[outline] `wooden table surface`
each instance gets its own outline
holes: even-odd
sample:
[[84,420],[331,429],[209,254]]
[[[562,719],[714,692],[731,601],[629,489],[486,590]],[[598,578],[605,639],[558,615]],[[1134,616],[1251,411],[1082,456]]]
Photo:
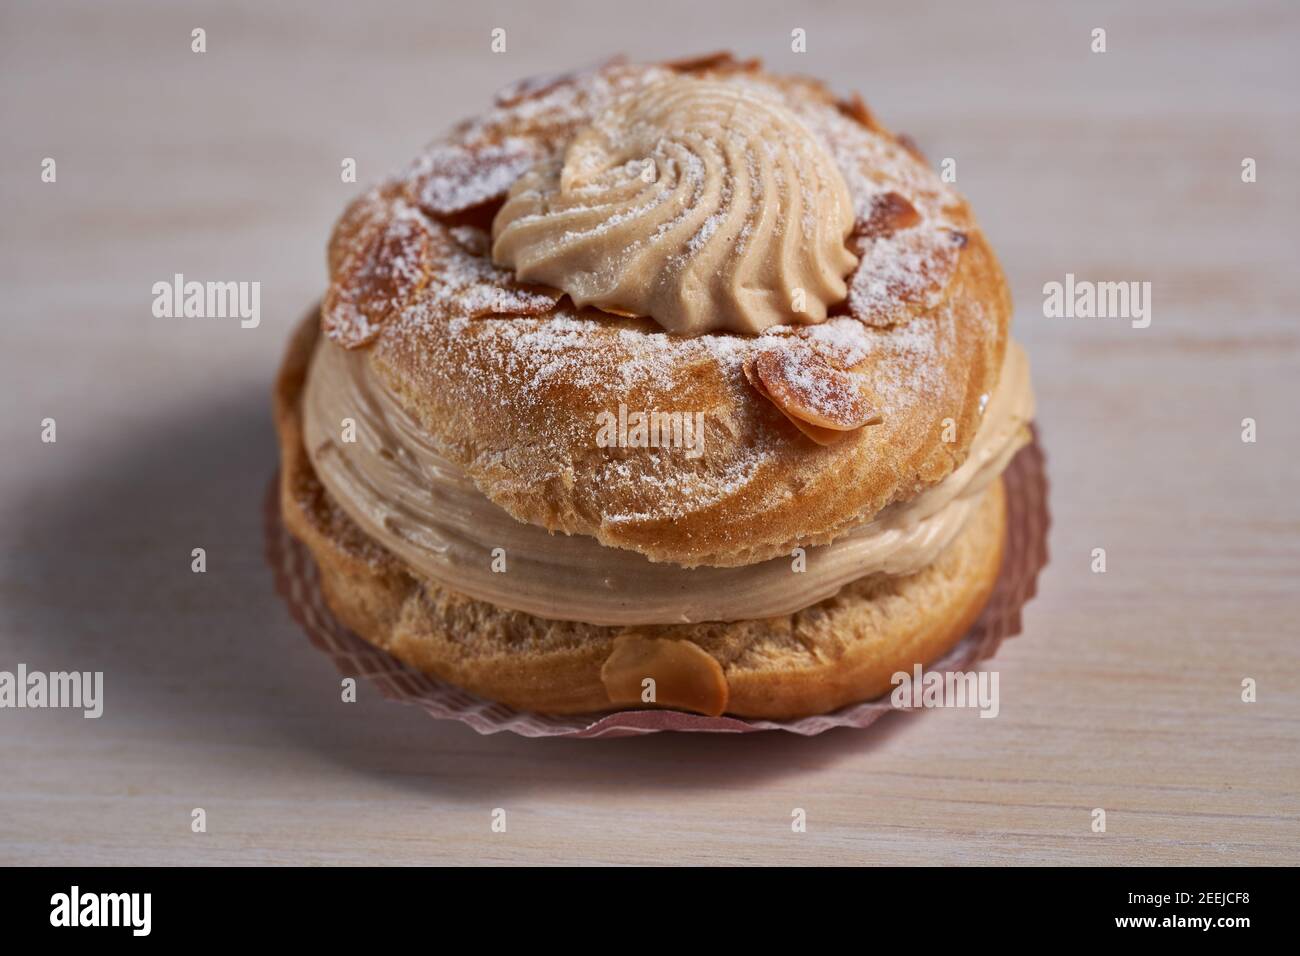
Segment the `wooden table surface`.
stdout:
[[[103,670],[105,714],[95,721],[68,710],[0,710],[0,863],[1222,863],[1300,863],[1300,665],[1300,549],[1297,289],[1298,9],[1290,3],[996,4],[711,3],[659,0],[655,4],[10,4],[0,14],[1,323],[0,328],[0,670]],[[268,408],[269,384],[289,328],[324,284],[323,245],[334,217],[362,186],[340,183],[340,160],[355,157],[362,185],[405,162],[422,143],[511,79],[625,53],[662,58],[721,46],[861,91],[887,124],[913,134],[934,162],[948,156],[1006,268],[1017,303],[1016,333],[1031,354],[1052,484],[1052,557],[1019,635],[998,653],[1002,713],[991,721],[964,710],[891,715],[867,731],[573,741],[488,737],[381,699],[364,681],[356,704],[341,703],[338,676],[286,615],[263,561],[259,504],[277,461]],[[174,275],[262,282],[262,323],[153,317],[151,285]],[[1043,318],[1043,285],[1069,273],[1088,280],[1152,282],[1153,321]],[[190,573],[193,547],[207,549],[207,574]],[[1108,53],[1090,52],[1092,28],[1106,29]],[[506,29],[506,53],[489,52],[492,28]],[[206,29],[207,53],[190,52],[192,28]],[[1258,182],[1242,183],[1242,158],[1257,160]],[[44,417],[57,420],[57,443],[39,440]],[[1107,573],[1090,571],[1093,548],[1106,548]],[[808,53],[790,52],[793,29],[806,30]],[[1257,420],[1258,441],[1241,441],[1242,419]],[[506,833],[491,832],[493,808],[507,810]],[[207,833],[191,832],[193,808],[206,810]],[[41,182],[43,158],[56,159],[57,182]],[[1257,681],[1257,702],[1241,701],[1242,679]],[[807,832],[792,832],[792,809],[807,811]],[[1106,809],[1106,832],[1092,832],[1093,808]]]

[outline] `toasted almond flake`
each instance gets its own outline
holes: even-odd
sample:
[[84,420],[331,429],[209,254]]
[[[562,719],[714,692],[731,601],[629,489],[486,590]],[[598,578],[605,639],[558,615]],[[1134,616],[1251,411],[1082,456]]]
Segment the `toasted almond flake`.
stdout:
[[905,197],[894,191],[890,191],[874,195],[868,218],[855,223],[854,235],[872,238],[889,235],[901,230],[910,228],[918,224],[921,219],[919,212]]
[[464,143],[444,143],[430,148],[420,160],[421,167],[413,184],[413,191],[423,209],[432,215],[450,216],[503,196],[518,177],[545,155],[545,150],[539,143],[520,137],[509,136],[497,141],[471,141]]
[[357,242],[344,256],[322,304],[323,328],[330,339],[347,348],[358,348],[374,340],[385,321],[406,306],[427,282],[432,256],[433,234],[421,215],[394,215],[378,228],[363,224],[356,236]]
[[830,444],[867,425],[881,423],[882,417],[872,406],[858,378],[851,373],[837,368],[818,350],[793,337],[784,339],[785,346],[761,350],[745,363],[744,372],[747,379],[761,395],[770,401],[807,436],[820,444]]

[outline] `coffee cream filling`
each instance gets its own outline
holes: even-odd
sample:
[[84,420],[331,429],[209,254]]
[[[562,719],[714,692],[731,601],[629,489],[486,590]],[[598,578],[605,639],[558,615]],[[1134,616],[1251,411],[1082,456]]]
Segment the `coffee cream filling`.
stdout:
[[[305,443],[318,476],[335,500],[361,528],[420,575],[461,594],[545,618],[614,626],[745,620],[787,615],[833,595],[848,583],[872,573],[905,574],[925,567],[955,538],[977,507],[981,496],[1028,438],[1033,402],[1026,357],[1017,343],[1009,342],[999,384],[987,401],[967,460],[942,481],[909,500],[891,506],[829,544],[806,548],[805,570],[796,574],[793,558],[782,557],[742,567],[684,567],[653,562],[636,552],[603,546],[590,536],[557,534],[517,520],[486,498],[459,467],[440,455],[415,420],[373,376],[364,351],[350,352],[321,340],[312,359],[303,405]],[[344,419],[355,421],[355,441],[343,441]],[[494,555],[504,555],[506,571],[493,571]]]

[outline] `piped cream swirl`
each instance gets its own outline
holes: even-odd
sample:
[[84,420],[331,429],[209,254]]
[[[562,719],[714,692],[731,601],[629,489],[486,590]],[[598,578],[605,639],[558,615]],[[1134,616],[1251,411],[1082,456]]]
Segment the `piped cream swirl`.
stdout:
[[579,306],[592,305],[615,314],[650,317],[670,331],[687,336],[722,330],[754,334],[776,324],[809,324],[824,321],[828,307],[846,297],[845,277],[857,263],[845,242],[854,222],[851,198],[835,162],[798,118],[772,95],[744,85],[678,76],[653,84],[617,102],[573,139],[561,159],[541,163],[516,181],[494,223],[493,260],[514,269],[518,279],[563,289]]

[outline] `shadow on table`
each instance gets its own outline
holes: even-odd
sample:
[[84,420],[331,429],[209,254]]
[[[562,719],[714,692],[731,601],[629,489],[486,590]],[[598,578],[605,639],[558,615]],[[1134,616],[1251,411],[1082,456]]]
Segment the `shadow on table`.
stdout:
[[[23,586],[9,599],[6,614],[23,625],[6,638],[30,668],[104,670],[105,721],[124,722],[114,734],[115,747],[191,740],[208,748],[239,747],[254,770],[306,764],[317,774],[322,760],[389,786],[466,803],[511,794],[580,792],[588,797],[628,788],[669,792],[692,788],[740,787],[816,769],[882,745],[917,718],[890,714],[868,730],[835,730],[810,739],[786,734],[664,734],[613,740],[522,739],[506,733],[484,738],[460,723],[433,720],[414,708],[386,702],[363,681],[356,704],[341,703],[338,676],[292,621],[274,591],[263,555],[262,501],[277,458],[267,393],[238,394],[218,405],[176,406],[159,422],[125,432],[90,474],[61,474],[38,490],[19,518]],[[207,572],[191,572],[193,547],[206,548]],[[61,422],[60,445],[75,432]]]

